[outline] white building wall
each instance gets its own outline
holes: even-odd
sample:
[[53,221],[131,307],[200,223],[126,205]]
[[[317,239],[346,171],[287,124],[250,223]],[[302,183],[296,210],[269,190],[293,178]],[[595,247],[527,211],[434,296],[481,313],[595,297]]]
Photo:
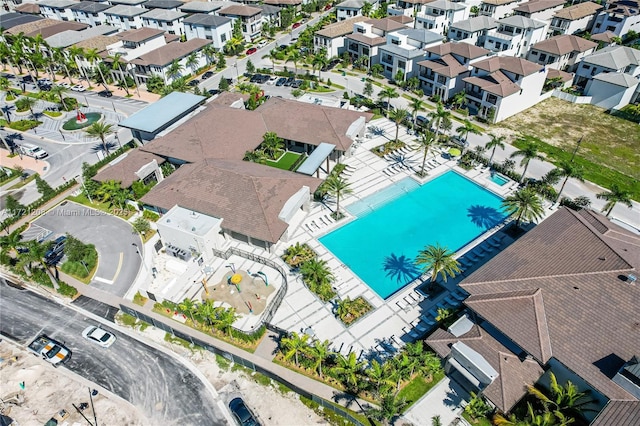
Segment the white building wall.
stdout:
[[164,36],[160,36],[150,40],[136,48],[129,49],[124,47],[124,43],[121,41],[107,46],[107,51],[111,54],[117,53],[121,53],[124,59],[128,61],[132,60],[163,46],[167,45],[164,38]]
[[323,49],[327,50],[327,56],[330,58],[341,55],[345,50],[345,37],[341,37],[331,38],[319,36],[314,36],[314,52],[317,52]]
[[591,28],[591,25],[594,19],[594,14],[577,20],[571,20],[553,18],[550,25],[549,32],[559,34],[566,34],[571,35],[580,32],[586,31]]
[[214,47],[219,50],[223,48],[226,42],[232,38],[232,28],[233,30],[232,21],[229,22],[220,26],[215,28],[189,24],[184,24],[184,29],[187,40],[190,40],[196,38],[211,40]]
[[79,11],[73,10],[73,16],[75,21],[89,25],[90,27],[94,27],[103,24],[107,19],[103,12],[96,13],[94,17],[93,14],[87,13],[83,11]]
[[48,6],[40,6],[40,13],[46,18],[53,19],[61,21],[73,21],[74,19],[73,10],[69,9],[62,9],[52,8]]
[[614,21],[607,11],[602,11],[596,18],[592,33],[601,33],[606,31],[610,31],[621,37],[626,34],[630,29],[640,33],[640,14],[633,16],[626,17],[620,22]]
[[107,18],[109,24],[124,31],[134,29],[138,29],[143,27],[142,19],[140,15],[130,18],[117,15],[106,15],[106,20]]
[[520,83],[521,91],[505,98],[499,99],[499,106],[496,110],[496,123],[509,117],[517,114],[537,104],[540,100],[540,95],[547,76],[547,72],[539,72],[522,78]]
[[628,88],[623,87],[599,80],[592,80],[587,83],[585,94],[592,97],[591,104],[598,106],[605,109],[619,109],[629,104],[638,85]]
[[171,21],[166,21],[154,19],[144,18],[143,21],[143,25],[146,27],[155,29],[162,30],[171,34],[175,34],[180,35],[184,34],[184,27],[182,22],[185,18],[179,18],[175,20]]
[[341,21],[349,19],[358,16],[362,16],[361,11],[361,9],[347,8],[342,8],[338,6],[336,10],[337,21]]

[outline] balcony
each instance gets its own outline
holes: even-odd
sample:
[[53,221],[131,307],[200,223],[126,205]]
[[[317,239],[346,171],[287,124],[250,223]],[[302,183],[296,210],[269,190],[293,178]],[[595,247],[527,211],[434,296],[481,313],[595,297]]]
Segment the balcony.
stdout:
[[406,9],[401,7],[397,5],[391,5],[387,6],[387,14],[391,16],[402,16],[400,15],[412,16],[413,14],[413,10],[412,8],[408,8]]
[[487,33],[487,40],[491,38],[493,38],[501,40],[505,40],[511,42],[515,37],[515,35],[507,33],[499,32],[495,30],[492,30]]
[[479,102],[483,102],[483,91],[479,90],[472,90],[466,87],[465,91],[466,95],[468,98],[472,98]]

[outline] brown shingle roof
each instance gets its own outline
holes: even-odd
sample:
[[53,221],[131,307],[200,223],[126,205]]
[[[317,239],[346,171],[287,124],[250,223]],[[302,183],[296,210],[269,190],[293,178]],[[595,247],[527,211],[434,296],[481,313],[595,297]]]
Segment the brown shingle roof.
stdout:
[[195,51],[199,50],[212,42],[208,40],[195,38],[182,43],[171,43],[154,50],[139,57],[131,61],[133,63],[146,66],[152,65],[163,66],[170,64],[173,60],[182,58]]
[[605,31],[605,32],[592,35],[591,39],[597,41],[601,41],[605,43],[611,43],[613,39],[618,36],[616,34],[610,31]]
[[35,32],[40,29],[45,28],[49,26],[56,25],[60,23],[60,21],[52,19],[46,18],[40,20],[29,22],[15,26],[6,31],[10,34],[18,34],[23,33],[25,34]]
[[640,401],[621,401],[611,400],[592,422],[590,426],[610,426],[615,425],[636,426],[640,426]]
[[[415,20],[411,17],[403,14],[404,15],[399,15],[391,16],[387,17],[387,19],[398,22],[405,25],[414,21]],[[424,2],[424,3],[428,3],[436,0],[429,0]]]
[[544,371],[534,360],[528,359],[521,360],[480,326],[474,325],[470,331],[458,337],[440,328],[427,338],[426,343],[431,347],[442,357],[447,357],[451,351],[451,345],[457,342],[462,342],[481,355],[498,373],[498,377],[483,390],[483,394],[503,412],[507,412],[527,393],[527,385],[533,385],[542,375]]
[[[629,400],[633,397],[610,379],[625,361],[640,352],[638,309],[640,302],[640,285],[627,283],[620,278],[632,273],[637,275],[640,262],[640,237],[610,222],[600,215],[590,211],[575,212],[563,207],[496,256],[460,284],[470,295],[468,306],[482,311],[481,316],[492,323],[517,344],[544,363],[544,342],[533,343],[536,330],[543,330],[545,326],[538,304],[542,303],[552,356],[607,397],[613,399]],[[512,298],[513,292],[528,292],[533,295],[540,291],[539,301],[534,298]],[[491,310],[489,300],[503,300]],[[504,319],[510,312],[511,320]]]
[[588,1],[583,3],[576,4],[562,9],[558,11],[554,14],[554,17],[560,18],[573,21],[574,20],[578,20],[590,15],[597,13],[598,11],[602,9],[602,6],[592,2]]
[[466,82],[475,85],[488,92],[501,97],[507,97],[520,91],[520,87],[509,79],[502,71],[498,70],[487,75],[479,77],[477,76],[467,77],[462,80]]
[[334,37],[344,36],[353,32],[353,24],[366,20],[367,18],[363,16],[358,16],[353,18],[341,21],[328,25],[315,33],[317,35],[330,38],[336,38]]
[[369,37],[359,33],[353,33],[346,36],[346,38],[371,46],[381,45],[386,43],[386,39],[382,37]]
[[106,167],[97,174],[93,179],[99,182],[104,182],[112,180],[121,182],[121,186],[124,188],[131,186],[133,182],[141,178],[135,175],[135,172],[155,159],[159,165],[165,162],[165,158],[137,149],[126,154],[126,156],[116,163]]
[[283,206],[290,198],[304,186],[308,186],[313,193],[321,181],[315,178],[254,163],[236,160],[208,159],[195,164],[184,164],[168,178],[161,182],[142,198],[142,202],[167,209],[177,205],[194,211],[223,219],[222,228],[273,243],[277,242],[285,231],[288,225],[278,217]]
[[483,3],[493,5],[504,5],[508,4],[519,1],[517,0],[484,0],[480,3]]
[[525,13],[534,13],[542,11],[550,8],[554,8],[560,6],[564,4],[564,0],[531,0],[524,3],[514,9],[514,11],[519,11]]
[[109,36],[99,35],[94,37],[93,37],[74,44],[74,46],[87,50],[96,49],[98,53],[105,52],[108,45],[116,43],[118,40],[116,36]]
[[258,14],[262,12],[262,9],[254,7],[243,5],[233,5],[222,9],[217,12],[220,16],[227,15],[239,16],[250,17]]
[[550,79],[558,77],[562,79],[560,80],[565,83],[573,80],[573,74],[564,71],[551,68],[549,68],[547,74],[547,79]]
[[25,14],[33,14],[38,15],[40,12],[39,6],[35,3],[24,3],[19,5],[14,8],[14,11]]
[[475,59],[486,55],[490,53],[489,50],[467,43],[454,41],[426,48],[425,51],[437,54],[437,55],[442,56],[452,53],[467,59]]
[[493,57],[474,63],[473,66],[477,68],[485,70],[489,72],[500,70],[506,71],[523,76],[527,76],[540,71],[540,65],[524,59],[508,56],[501,56],[499,57]]
[[116,36],[123,41],[134,42],[140,42],[145,41],[149,39],[164,33],[164,31],[162,30],[144,27],[142,28],[124,31],[117,34]]
[[39,34],[41,34],[43,38],[47,38],[62,32],[71,30],[72,31],[80,31],[86,29],[90,25],[82,23],[69,21],[55,21],[58,23],[40,28],[30,32],[24,32],[25,37],[34,37]]
[[462,65],[453,55],[447,54],[440,58],[433,60],[429,60],[418,62],[418,66],[419,65],[432,70],[437,73],[449,77],[454,77],[459,75],[464,72],[468,71],[468,67]]
[[557,55],[564,55],[573,52],[585,52],[591,49],[595,49],[598,45],[597,43],[584,39],[584,38],[572,35],[558,35],[532,45],[530,48]]
[[264,0],[264,4],[274,5],[295,6],[302,4],[302,0]]
[[387,18],[381,19],[370,19],[365,22],[370,24],[375,28],[380,29],[386,32],[393,31],[400,29],[407,28],[405,25],[395,20]]

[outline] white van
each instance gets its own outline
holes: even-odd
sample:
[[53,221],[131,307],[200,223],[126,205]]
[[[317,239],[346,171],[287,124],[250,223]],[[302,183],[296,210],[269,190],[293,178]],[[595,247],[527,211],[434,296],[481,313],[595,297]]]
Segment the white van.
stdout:
[[46,158],[49,154],[44,150],[36,145],[28,144],[21,144],[20,147],[21,152],[25,155],[38,159]]

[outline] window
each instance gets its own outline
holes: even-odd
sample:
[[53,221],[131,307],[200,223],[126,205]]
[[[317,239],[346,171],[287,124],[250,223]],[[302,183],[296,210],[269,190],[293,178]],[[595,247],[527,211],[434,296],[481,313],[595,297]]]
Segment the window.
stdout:
[[357,28],[357,32],[362,34],[366,33],[365,32],[364,28]]
[[445,84],[446,82],[446,77],[439,75],[437,79],[437,82],[440,84]]
[[492,94],[487,94],[486,101],[490,103],[495,105],[497,101],[497,96]]
[[537,56],[538,54],[538,52],[536,51],[532,51],[531,54],[533,56]]
[[224,43],[227,41],[227,37],[226,34],[222,34],[221,37],[221,42]]
[[497,50],[501,50],[500,49],[502,45],[500,42],[495,42],[495,47]]
[[585,64],[583,64],[582,67],[583,69],[588,70],[590,69],[590,66]]
[[545,54],[541,54],[539,58],[541,62],[542,61],[545,61],[547,57],[547,55]]
[[393,39],[391,40],[392,44],[396,45],[400,45],[400,41],[396,39]]

